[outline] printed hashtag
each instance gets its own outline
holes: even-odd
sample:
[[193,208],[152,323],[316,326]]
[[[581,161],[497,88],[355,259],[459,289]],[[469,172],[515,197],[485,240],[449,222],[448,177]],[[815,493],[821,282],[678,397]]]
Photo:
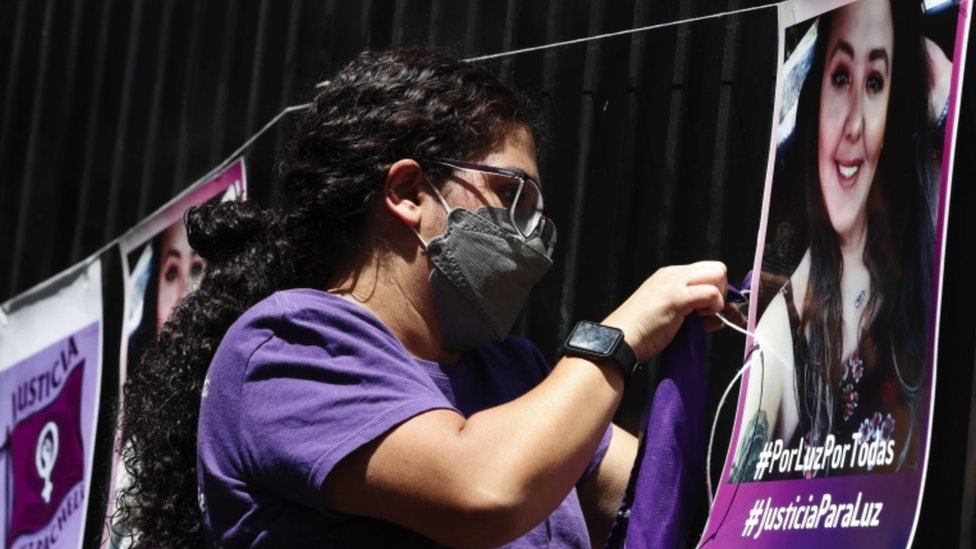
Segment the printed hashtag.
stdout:
[[750,511],[747,519],[744,524],[744,528],[741,535],[743,537],[749,537],[757,524],[758,524],[763,511],[763,500],[760,499],[755,501],[753,508]]
[[771,441],[765,443],[763,449],[759,454],[754,476],[754,480],[761,480],[764,474],[766,469],[769,465],[769,461],[772,454],[772,447],[773,443]]

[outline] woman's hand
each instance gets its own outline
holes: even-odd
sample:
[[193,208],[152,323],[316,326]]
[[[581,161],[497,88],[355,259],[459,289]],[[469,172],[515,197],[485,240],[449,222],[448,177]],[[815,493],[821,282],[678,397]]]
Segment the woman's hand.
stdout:
[[621,305],[604,320],[604,324],[620,328],[624,333],[626,340],[635,351],[638,361],[645,361],[657,355],[667,346],[679,329],[685,316],[694,311],[704,316],[722,311],[727,282],[725,264],[715,261],[704,261],[688,265],[673,266],[661,268],[650,277]]

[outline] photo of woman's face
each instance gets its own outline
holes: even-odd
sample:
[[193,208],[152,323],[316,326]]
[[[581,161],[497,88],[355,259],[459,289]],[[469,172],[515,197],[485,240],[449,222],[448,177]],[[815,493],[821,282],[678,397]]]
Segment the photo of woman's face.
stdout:
[[839,9],[834,13],[826,51],[819,114],[818,153],[818,169],[822,195],[831,224],[843,243],[864,226],[866,218],[866,201],[876,173],[883,144],[893,65],[893,26],[888,0],[862,0]]
[[156,328],[157,335],[176,306],[184,297],[196,288],[204,271],[205,261],[189,246],[184,222],[178,221],[164,231],[159,261],[157,313]]

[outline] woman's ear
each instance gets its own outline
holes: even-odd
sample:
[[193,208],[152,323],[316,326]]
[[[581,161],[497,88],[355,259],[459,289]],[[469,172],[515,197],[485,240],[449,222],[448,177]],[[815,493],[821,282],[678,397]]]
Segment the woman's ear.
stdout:
[[417,227],[421,219],[421,213],[420,194],[425,176],[422,167],[413,159],[401,159],[394,163],[388,170],[383,189],[384,205],[389,212],[411,227]]

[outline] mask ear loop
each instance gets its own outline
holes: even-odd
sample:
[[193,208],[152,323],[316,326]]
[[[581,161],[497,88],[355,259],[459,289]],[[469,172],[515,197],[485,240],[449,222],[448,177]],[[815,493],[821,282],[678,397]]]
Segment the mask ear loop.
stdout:
[[428,244],[414,227],[410,226],[409,228],[414,232],[420,243],[421,247],[421,252],[426,256]]
[[425,180],[447,213],[449,214],[454,208],[449,205],[446,200],[436,187],[433,184],[424,172],[423,176]]
[[[446,200],[436,187],[429,179],[425,173],[423,173],[424,180],[429,186],[448,215],[452,212],[454,208],[450,207]],[[428,241],[425,241],[415,227],[411,226],[409,228],[414,232],[420,242],[422,251],[426,254],[428,245]]]

